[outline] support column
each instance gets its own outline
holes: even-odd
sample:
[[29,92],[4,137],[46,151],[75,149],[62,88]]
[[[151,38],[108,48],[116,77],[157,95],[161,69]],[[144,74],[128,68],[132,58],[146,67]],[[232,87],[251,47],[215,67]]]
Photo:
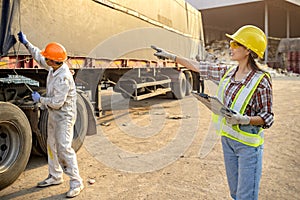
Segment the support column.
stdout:
[[[264,20],[265,28],[265,32],[267,39],[267,41],[269,36],[268,31],[268,5],[266,0],[265,3],[265,7]],[[265,52],[265,61],[264,59],[265,64],[267,63],[268,59],[268,45]]]
[[101,82],[97,85],[96,98],[96,115],[97,113],[98,117],[101,117],[102,115],[102,110],[103,112],[102,108],[101,93]]
[[286,38],[290,38],[290,14],[288,9],[287,9],[286,13],[287,17],[286,15],[287,19],[286,24],[287,24],[286,29]]

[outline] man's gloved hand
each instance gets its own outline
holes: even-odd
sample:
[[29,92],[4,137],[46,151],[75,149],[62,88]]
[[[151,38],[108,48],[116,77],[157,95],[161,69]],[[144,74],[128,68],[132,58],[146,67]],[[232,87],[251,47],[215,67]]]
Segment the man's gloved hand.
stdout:
[[21,43],[25,45],[29,42],[28,41],[25,34],[24,33],[20,31],[17,35],[18,35],[18,38]]
[[38,92],[34,91],[32,94],[32,98],[34,102],[35,103],[39,102],[40,98],[40,94]]
[[158,57],[158,58],[163,60],[168,59],[173,60],[171,61],[175,61],[176,59],[176,55],[170,53],[166,51],[165,50],[152,45],[151,48],[157,51],[157,52],[153,54]]
[[239,113],[234,114],[230,113],[232,114],[225,114],[225,118],[227,123],[230,124],[234,125],[237,124],[246,125],[250,124],[250,117],[246,116],[247,115],[242,115]]

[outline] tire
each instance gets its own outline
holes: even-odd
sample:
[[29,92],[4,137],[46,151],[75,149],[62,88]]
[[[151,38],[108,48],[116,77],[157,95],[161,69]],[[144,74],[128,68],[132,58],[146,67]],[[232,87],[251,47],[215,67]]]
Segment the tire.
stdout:
[[184,71],[184,72],[186,79],[186,94],[184,95],[188,96],[190,95],[193,89],[193,80],[192,73],[189,71]]
[[132,79],[128,79],[126,80],[120,79],[117,84],[114,88],[114,91],[120,93],[121,93],[121,94],[124,99],[130,99],[132,94],[134,93],[133,84],[136,82]]
[[10,103],[4,102],[0,102],[0,166],[0,190],[8,186],[14,182],[25,169],[29,159],[31,151],[32,143],[32,136],[31,127],[29,122],[25,114],[21,109],[14,105]]
[[37,136],[37,140],[38,142],[37,146],[41,147],[40,148],[40,149],[44,155],[47,155],[47,128],[48,114],[48,110],[44,109],[46,110],[41,110],[40,115],[39,121],[39,125],[40,135]]
[[77,90],[78,93],[82,98],[85,104],[85,107],[87,111],[88,121],[88,126],[86,134],[86,136],[91,135],[96,135],[97,133],[97,121],[95,117],[95,112],[94,107],[88,96],[83,91]]
[[167,98],[170,99],[175,99],[173,92],[167,92],[166,95]]
[[74,133],[73,137],[72,146],[76,153],[79,150],[83,144],[85,138],[87,133],[88,127],[88,115],[85,103],[82,97],[78,94],[77,95],[77,116],[74,128]]
[[173,81],[172,89],[174,96],[175,99],[183,99],[185,97],[186,93],[186,78],[184,74],[185,73],[180,72],[178,78],[179,79],[174,82]]
[[[74,133],[73,137],[72,144],[73,149],[77,152],[83,144],[85,137],[87,133],[88,125],[88,115],[87,110],[85,106],[84,100],[82,98],[78,93],[77,96],[77,116],[76,121],[74,127]],[[48,114],[48,110],[42,110],[40,116],[39,128],[41,133],[40,137],[37,137],[40,146],[42,150],[45,155],[47,154],[47,128]]]
[[124,99],[130,99],[132,97],[126,93],[122,91],[121,94]]

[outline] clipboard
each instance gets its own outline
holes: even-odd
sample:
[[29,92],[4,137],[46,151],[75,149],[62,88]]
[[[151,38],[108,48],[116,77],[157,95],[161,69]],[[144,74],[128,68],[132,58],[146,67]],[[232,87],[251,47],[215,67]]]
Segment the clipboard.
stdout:
[[213,96],[209,96],[209,95],[204,93],[200,93],[192,92],[193,96],[195,97],[201,102],[209,109],[215,114],[222,116],[228,115],[230,116],[234,114],[237,114],[236,111],[233,110],[225,106],[217,97]]

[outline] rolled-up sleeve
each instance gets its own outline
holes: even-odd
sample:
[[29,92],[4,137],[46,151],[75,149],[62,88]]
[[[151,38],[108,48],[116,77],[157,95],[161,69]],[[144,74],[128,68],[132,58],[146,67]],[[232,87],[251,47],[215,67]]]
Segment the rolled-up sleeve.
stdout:
[[203,79],[207,79],[212,81],[218,84],[221,79],[226,72],[228,68],[226,65],[215,64],[204,62],[199,62],[199,71],[200,75]]
[[257,105],[256,109],[258,113],[256,114],[259,116],[263,119],[265,123],[263,126],[264,129],[271,127],[274,121],[274,114],[272,108],[273,101],[272,90],[272,85],[270,80],[266,75],[262,80],[258,87],[257,91],[254,98],[257,103],[256,105]]

